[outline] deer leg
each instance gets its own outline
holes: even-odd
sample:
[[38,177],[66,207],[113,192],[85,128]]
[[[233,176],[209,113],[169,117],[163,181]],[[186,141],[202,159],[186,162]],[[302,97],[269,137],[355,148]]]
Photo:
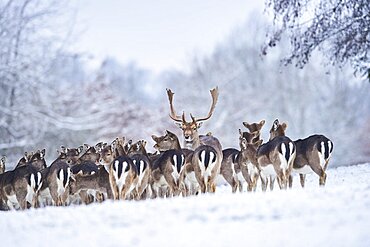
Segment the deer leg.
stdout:
[[293,176],[291,175],[289,175],[289,188],[292,188],[293,180]]
[[305,184],[305,180],[306,174],[299,174],[300,178],[300,183],[302,188],[304,188]]
[[267,177],[260,176],[261,180],[262,191],[265,192],[267,189]]
[[[243,182],[241,181],[239,181],[239,192],[242,193],[243,191]],[[248,186],[249,188],[249,183]]]
[[[270,176],[270,191],[273,191],[274,187],[275,179],[274,177]],[[280,185],[279,176],[278,179],[278,183],[281,189],[281,183]]]
[[98,191],[96,191],[96,201],[100,203],[103,202],[105,198],[104,199],[104,194],[102,192]]
[[321,186],[325,186],[326,180],[327,175],[326,174],[324,171],[321,177],[320,175],[319,184]]
[[206,193],[206,183],[205,185],[204,181],[201,180],[201,182],[199,182],[201,193]]
[[238,183],[237,178],[236,180],[233,176],[232,181],[232,185],[231,183],[232,187],[232,193],[235,193],[236,192],[238,187]]
[[254,175],[253,189],[254,193],[256,191],[258,179],[259,175],[257,174]]
[[325,184],[327,175],[326,174],[322,167],[318,164],[319,165],[315,165],[311,166],[312,170],[320,177],[319,180],[319,184],[320,186],[324,186]]
[[81,202],[87,205],[89,203],[88,198],[89,200],[88,196],[87,191],[84,190],[79,192],[79,196],[81,200]]

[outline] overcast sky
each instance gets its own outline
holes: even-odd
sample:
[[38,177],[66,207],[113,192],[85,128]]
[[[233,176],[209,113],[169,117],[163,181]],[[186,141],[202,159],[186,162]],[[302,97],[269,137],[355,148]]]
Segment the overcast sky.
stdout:
[[188,0],[184,1],[162,0],[138,0],[134,1],[124,0],[80,0],[77,5],[78,13],[77,30],[83,30],[74,48],[78,52],[88,52],[94,55],[96,62],[107,56],[111,56],[123,63],[134,61],[140,66],[147,68],[156,72],[171,68],[186,69],[190,56],[196,52],[202,54],[211,52],[214,46],[221,41],[237,26],[243,23],[251,11],[257,11],[262,12],[264,1],[238,0],[227,1],[223,0]]

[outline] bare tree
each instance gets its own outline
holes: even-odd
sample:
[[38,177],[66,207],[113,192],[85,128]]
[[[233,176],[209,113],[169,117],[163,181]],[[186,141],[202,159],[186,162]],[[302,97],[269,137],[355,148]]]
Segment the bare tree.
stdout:
[[267,44],[263,47],[263,54],[266,54],[268,47],[273,47],[280,41],[284,34],[287,34],[291,44],[291,50],[284,60],[285,64],[293,63],[300,68],[307,64],[314,50],[320,50],[328,59],[330,63],[342,66],[349,62],[356,72],[363,73],[370,81],[370,5],[368,0],[334,0],[330,1],[324,0],[319,1],[309,0],[268,0],[266,6],[267,10],[271,10],[274,16],[274,28],[270,33]]

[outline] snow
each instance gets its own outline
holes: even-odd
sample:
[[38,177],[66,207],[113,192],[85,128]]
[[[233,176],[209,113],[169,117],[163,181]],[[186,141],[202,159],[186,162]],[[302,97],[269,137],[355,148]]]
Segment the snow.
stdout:
[[276,189],[272,192],[240,193],[232,194],[230,186],[222,185],[218,186],[216,194],[210,194],[185,198],[177,198],[136,201],[107,202],[85,206],[51,207],[34,210],[0,212],[0,236],[2,240],[2,246],[60,246],[70,245],[99,246],[255,246],[352,246],[370,246],[370,163],[353,166],[329,169],[326,187],[318,187],[318,177],[314,175],[307,175],[306,188],[302,189],[299,185],[299,178],[295,176],[293,190],[281,191]]

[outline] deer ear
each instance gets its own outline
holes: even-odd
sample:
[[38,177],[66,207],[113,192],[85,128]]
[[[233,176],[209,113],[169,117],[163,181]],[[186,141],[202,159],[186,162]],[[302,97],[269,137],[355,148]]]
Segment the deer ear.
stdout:
[[248,122],[243,122],[243,124],[247,129],[249,125]]
[[265,123],[265,120],[261,120],[259,124],[261,127],[262,129],[262,127]]
[[197,129],[198,129],[202,126],[203,122],[198,122],[197,125]]
[[83,151],[84,145],[83,147],[82,145],[78,147],[77,150],[79,154]]
[[279,125],[279,121],[277,118],[273,123],[273,130],[276,131]]
[[282,123],[281,125],[284,130],[285,131],[287,127],[287,124],[286,123]]
[[243,134],[243,133],[241,129],[239,129],[239,134],[242,138]]
[[155,136],[156,135],[151,135],[151,138],[156,142],[158,142],[159,137]]
[[42,159],[45,155],[45,150],[46,152],[45,148],[41,150],[40,152],[40,156]]

